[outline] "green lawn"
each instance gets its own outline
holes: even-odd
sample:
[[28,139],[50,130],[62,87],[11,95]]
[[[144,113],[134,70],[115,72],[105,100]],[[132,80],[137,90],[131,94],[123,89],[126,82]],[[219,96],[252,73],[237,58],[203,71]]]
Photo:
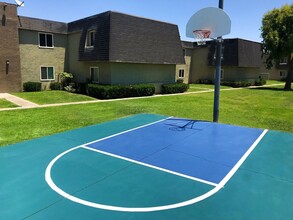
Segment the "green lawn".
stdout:
[[3,108],[10,108],[19,107],[13,103],[10,102],[5,99],[0,99],[0,109]]
[[[111,120],[118,118],[140,113],[151,113],[211,121],[213,113],[213,92],[209,93],[189,94],[174,96],[165,96],[119,101],[106,102],[67,106],[7,111],[0,112],[0,118],[1,122],[0,131],[0,146],[2,146],[64,131]],[[280,89],[261,88],[259,89],[242,89],[221,91],[220,116],[220,122],[223,123],[275,130],[293,132],[293,92],[285,92]]]
[[59,91],[53,90],[55,91],[51,91],[31,92],[25,92],[13,93],[13,95],[17,96],[24,99],[28,100],[34,103],[42,105],[45,104],[64,103],[71,102],[90,101],[96,99],[87,96],[71,93],[64,91]]
[[284,86],[285,82],[274,80],[267,80],[266,83],[266,85],[281,84],[283,84]]
[[[192,92],[205,91],[212,90],[214,89],[214,85],[206,84],[190,84],[189,87],[188,92]],[[282,88],[284,87],[284,82],[279,81],[275,80],[267,80],[266,86],[267,85],[273,85],[281,84],[283,85],[277,87]],[[226,86],[220,86],[220,89],[228,89],[232,87]]]
[[[203,91],[213,90],[214,89],[214,85],[204,84],[190,84],[189,87],[188,92],[192,92]],[[221,86],[220,89],[223,89],[230,88],[232,87],[225,86]]]

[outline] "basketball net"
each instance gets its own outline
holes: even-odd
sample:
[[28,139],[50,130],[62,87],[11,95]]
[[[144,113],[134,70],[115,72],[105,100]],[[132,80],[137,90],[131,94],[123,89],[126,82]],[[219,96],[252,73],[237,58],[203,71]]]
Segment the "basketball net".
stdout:
[[196,40],[198,46],[202,45],[205,45],[206,43],[206,41],[209,37],[210,39],[211,30],[207,29],[203,29],[201,30],[194,30],[193,33],[194,37],[197,41]]

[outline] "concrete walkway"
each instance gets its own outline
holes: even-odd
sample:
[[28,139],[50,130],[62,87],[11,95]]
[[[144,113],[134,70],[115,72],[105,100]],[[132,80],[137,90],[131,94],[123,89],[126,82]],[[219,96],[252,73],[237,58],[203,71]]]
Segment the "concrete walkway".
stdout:
[[8,93],[0,93],[0,99],[5,99],[10,102],[11,102],[21,107],[26,108],[38,107],[39,105],[34,103],[18,97],[10,94]]
[[[137,97],[125,98],[118,99],[102,100],[97,100],[87,101],[75,102],[63,103],[49,104],[39,105],[37,104],[7,93],[0,93],[0,99],[5,99],[19,106],[20,107],[8,108],[0,108],[0,111],[15,110],[19,109],[38,108],[51,107],[69,105],[85,104],[101,102],[107,102],[118,101],[134,99],[143,99],[150,98],[173,96],[204,93],[209,93],[215,91],[212,89],[207,89],[205,90],[190,92],[171,94],[167,94],[161,95],[161,94],[150,96]],[[268,87],[282,85],[284,84],[272,84],[274,85],[254,86],[249,87],[233,88],[221,89],[221,91],[227,91],[243,89],[251,88]]]

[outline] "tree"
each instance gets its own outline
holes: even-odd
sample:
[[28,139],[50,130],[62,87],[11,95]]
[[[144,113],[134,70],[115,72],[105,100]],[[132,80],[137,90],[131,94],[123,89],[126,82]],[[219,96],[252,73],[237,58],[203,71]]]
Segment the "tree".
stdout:
[[288,4],[278,9],[274,9],[265,14],[262,21],[261,34],[263,39],[262,44],[263,54],[267,55],[266,63],[268,68],[271,68],[273,66],[273,62],[288,57],[288,72],[285,86],[283,90],[292,90],[291,85],[293,78],[293,4],[289,5]]

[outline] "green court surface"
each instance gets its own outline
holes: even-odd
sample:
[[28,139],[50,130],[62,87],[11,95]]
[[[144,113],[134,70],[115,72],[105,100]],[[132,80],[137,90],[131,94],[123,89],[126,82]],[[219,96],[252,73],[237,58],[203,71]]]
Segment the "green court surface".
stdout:
[[[132,147],[151,141],[155,143],[166,142],[177,138],[179,142],[189,138],[193,135],[201,135],[204,139],[197,142],[208,143],[221,149],[215,149],[218,156],[233,141],[236,149],[244,141],[231,136],[224,137],[216,135],[224,130],[231,131],[240,130],[239,137],[246,132],[250,135],[254,133],[263,133],[258,129],[253,129],[227,125],[219,125],[207,122],[196,124],[192,132],[182,139],[184,132],[189,132],[193,129],[180,130],[168,129],[167,135],[171,134],[175,137],[168,136],[161,138],[163,134],[152,128],[153,124],[157,127],[158,121],[165,127],[167,116],[147,114],[141,114],[125,118],[12,145],[0,148],[0,219],[10,220],[19,219],[62,219],[141,220],[222,219],[286,219],[293,219],[293,211],[291,207],[293,203],[293,134],[274,131],[268,131],[261,137],[245,160],[225,184],[206,181],[202,181],[192,177],[172,171],[165,172],[164,168],[153,169],[152,165],[147,165],[134,159],[140,153],[144,153],[139,150],[138,154],[132,155],[133,150],[128,150],[129,157],[113,155],[113,152],[101,152],[103,143],[113,146],[118,143],[117,151],[121,150],[120,145]],[[215,164],[215,160],[204,159],[201,164],[207,164],[210,170]],[[228,163],[218,162],[217,166],[222,167],[219,172],[228,167]],[[208,196],[190,204],[184,203],[208,194]],[[214,140],[221,141],[227,144],[215,145]],[[219,190],[211,194],[215,187],[222,186]],[[161,210],[156,210],[152,207],[167,207]],[[201,166],[195,169],[201,175]],[[214,175],[206,174],[212,180]],[[207,141],[204,135],[210,135]],[[172,204],[184,204],[177,207]],[[236,167],[231,165],[231,171]],[[228,153],[233,156],[230,149]],[[203,158],[194,158],[198,160]]]

